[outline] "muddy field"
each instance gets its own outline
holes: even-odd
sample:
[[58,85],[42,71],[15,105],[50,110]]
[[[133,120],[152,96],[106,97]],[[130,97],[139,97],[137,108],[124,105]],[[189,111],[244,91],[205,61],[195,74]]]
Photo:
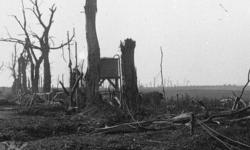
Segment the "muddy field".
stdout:
[[[28,109],[22,109],[15,105],[8,105],[2,104],[0,110],[1,121],[0,128],[0,139],[1,143],[0,148],[5,149],[11,146],[29,150],[183,150],[207,150],[226,149],[223,145],[210,136],[200,127],[196,127],[193,135],[190,135],[190,130],[188,126],[183,125],[173,126],[161,125],[161,130],[152,130],[131,132],[121,133],[123,132],[113,133],[96,133],[96,129],[123,123],[124,120],[119,120],[115,119],[114,113],[107,108],[99,109],[94,109],[88,112],[84,111],[69,115],[65,113],[64,109],[59,106],[35,106]],[[245,143],[250,143],[250,130],[246,123],[242,125],[223,126],[211,125],[211,127],[222,134]],[[167,107],[159,112],[151,115],[143,120],[149,120],[158,116],[174,116],[179,114],[182,112],[167,111]],[[187,109],[183,111],[194,111],[195,108],[186,103],[183,108]]]

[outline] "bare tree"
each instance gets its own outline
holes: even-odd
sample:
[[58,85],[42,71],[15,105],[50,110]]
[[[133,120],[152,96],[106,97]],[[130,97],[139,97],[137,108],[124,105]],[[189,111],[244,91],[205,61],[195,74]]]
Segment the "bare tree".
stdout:
[[99,44],[96,31],[96,22],[97,4],[97,0],[86,0],[85,6],[86,26],[86,34],[88,50],[88,66],[86,76],[86,91],[87,101],[87,105],[90,105],[93,101],[98,99],[98,94],[99,84],[98,86],[99,80],[99,69],[100,55],[100,51]]
[[43,56],[42,53],[39,57],[35,54],[34,49],[40,49],[40,47],[35,45],[34,46],[34,42],[32,42],[30,35],[27,29],[27,21],[26,14],[23,1],[22,2],[22,7],[23,23],[17,16],[13,16],[23,31],[25,35],[25,40],[21,40],[17,38],[14,38],[9,35],[9,38],[1,39],[1,41],[18,43],[19,44],[23,45],[25,50],[27,51],[28,57],[30,64],[30,74],[31,78],[32,92],[38,92],[38,86],[40,71],[40,66],[43,60]]
[[[68,63],[69,73],[70,78],[69,81],[70,79],[69,86],[71,89],[74,85],[73,74],[72,62],[71,55],[71,47],[70,43],[68,42],[68,55],[69,59],[68,57],[69,61]],[[67,32],[67,37],[68,41],[69,41],[69,32]]]
[[163,93],[164,99],[166,99],[165,87],[163,73],[163,68],[162,70],[163,64],[163,52],[162,47],[160,47],[161,55],[161,61],[160,66],[161,80],[162,91]]
[[[33,0],[29,1],[32,3],[33,7],[30,9],[38,21],[43,30],[41,36],[36,33],[32,31],[28,32],[27,27],[27,21],[26,14],[23,2],[22,0],[22,5],[23,23],[17,16],[13,16],[23,31],[25,35],[25,39],[24,41],[17,38],[10,37],[6,39],[1,39],[1,41],[18,43],[24,45],[25,49],[26,49],[31,67],[31,73],[32,91],[34,92],[38,92],[38,89],[39,75],[41,63],[44,61],[44,89],[43,87],[44,92],[46,92],[50,91],[51,87],[51,74],[49,56],[50,50],[54,50],[59,49],[67,45],[69,43],[63,43],[56,47],[51,47],[50,45],[50,41],[51,39],[49,34],[53,22],[55,11],[56,13],[56,8],[54,4],[52,6],[49,10],[50,11],[50,15],[49,19],[48,24],[43,23],[45,22],[42,18],[42,14],[38,5],[38,0],[32,1]],[[35,45],[34,39],[32,42],[32,38],[34,38],[38,41],[39,45]],[[34,50],[39,50],[40,52],[40,56],[38,57]],[[70,43],[73,40],[74,36],[74,34],[70,39]]]
[[41,53],[42,53],[44,61],[44,80],[43,91],[45,92],[49,92],[51,89],[51,74],[50,63],[49,58],[50,50],[53,50],[60,49],[65,46],[73,40],[74,36],[74,34],[69,40],[68,38],[68,42],[56,47],[51,47],[50,44],[50,30],[52,25],[54,21],[54,15],[57,9],[54,4],[50,7],[49,12],[50,10],[50,15],[47,26],[42,18],[42,14],[38,5],[38,0],[34,0],[36,1],[31,1],[33,5],[33,7],[32,11],[39,23],[42,27],[43,28],[43,32],[41,36],[39,36],[35,33],[33,33],[33,36],[39,41]]
[[[17,44],[15,44],[14,48],[14,52],[12,54],[11,62],[8,67],[10,69],[13,79],[12,91],[15,93],[17,93],[18,90],[21,90],[23,92],[27,92],[27,80],[26,71],[28,60],[27,56],[25,54],[26,52],[24,48],[19,57],[17,57]],[[17,68],[17,72],[16,70]]]

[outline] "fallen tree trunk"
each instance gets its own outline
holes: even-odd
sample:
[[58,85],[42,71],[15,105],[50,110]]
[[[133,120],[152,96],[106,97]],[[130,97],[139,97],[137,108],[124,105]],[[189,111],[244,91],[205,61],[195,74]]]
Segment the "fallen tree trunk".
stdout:
[[240,109],[241,110],[237,110],[227,111],[219,112],[218,114],[214,114],[209,117],[205,120],[203,121],[205,122],[209,122],[217,118],[217,119],[220,118],[231,118],[231,119],[235,117],[239,117],[238,116],[242,117],[250,115],[250,110],[249,112],[250,106],[248,106],[248,107]]
[[140,122],[135,122],[119,124],[120,125],[109,126],[109,127],[107,126],[103,128],[99,128],[94,131],[93,133],[104,133],[108,134],[115,133],[121,133],[136,132],[140,132],[152,130],[158,130],[160,129],[146,128],[147,127],[152,124],[153,124],[154,121],[138,121]]
[[[149,121],[141,121],[137,122],[125,123],[108,127],[100,128],[96,129],[93,133],[119,133],[136,132],[140,132],[152,130],[157,131],[155,130],[174,129],[173,127],[176,127],[180,125],[191,125],[191,129],[193,130],[193,126],[199,125],[199,121],[204,124],[206,123],[219,124],[227,124],[236,123],[242,121],[250,120],[250,114],[249,107],[236,111],[227,111],[216,114],[213,115],[205,119],[204,118],[208,114],[200,113],[202,114],[191,115],[194,113],[184,113],[174,117],[167,119],[159,120],[157,119]],[[159,128],[155,128],[155,126],[163,124],[164,126]],[[236,115],[240,115],[239,114],[243,116],[240,118],[235,118]]]

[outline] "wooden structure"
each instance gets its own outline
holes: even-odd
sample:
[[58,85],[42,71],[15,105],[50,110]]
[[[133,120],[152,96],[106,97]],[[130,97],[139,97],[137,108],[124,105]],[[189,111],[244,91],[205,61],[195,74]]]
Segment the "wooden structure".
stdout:
[[119,58],[101,58],[100,61],[100,77],[99,86],[100,86],[105,82],[103,81],[107,80],[111,86],[116,90],[114,91],[119,91],[120,87],[119,81],[121,80],[120,66],[120,62]]

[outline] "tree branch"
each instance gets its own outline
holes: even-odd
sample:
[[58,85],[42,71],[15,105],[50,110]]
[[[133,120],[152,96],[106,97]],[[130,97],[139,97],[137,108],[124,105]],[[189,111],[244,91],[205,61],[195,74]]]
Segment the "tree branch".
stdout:
[[52,47],[49,49],[54,50],[60,49],[72,42],[75,36],[75,34],[71,35],[73,36],[65,43],[62,43],[60,46],[56,47]]
[[0,70],[2,70],[4,66],[4,65],[3,61],[0,67]]
[[83,73],[80,74],[80,75],[75,82],[75,83],[72,89],[72,96],[76,90],[76,89],[78,86],[79,82],[82,78],[83,77]]
[[232,110],[235,110],[237,108],[238,104],[242,97],[246,88],[250,82],[250,70],[249,68],[247,82],[246,83],[243,88],[242,87],[241,93],[239,97],[236,97],[236,99],[232,108]]
[[46,27],[42,19],[42,13],[40,11],[38,4],[38,0],[33,1],[31,0],[29,1],[33,4],[33,8],[32,11],[34,15],[35,15],[39,22],[42,26],[45,30],[46,28]]
[[59,82],[63,89],[65,93],[69,96],[70,96],[70,94],[66,88],[65,88],[64,84],[60,81]]
[[52,12],[51,13],[48,26],[47,27],[48,31],[49,30],[53,22],[53,18],[55,13],[57,9],[55,6],[55,5],[54,3],[50,9],[48,9]]

